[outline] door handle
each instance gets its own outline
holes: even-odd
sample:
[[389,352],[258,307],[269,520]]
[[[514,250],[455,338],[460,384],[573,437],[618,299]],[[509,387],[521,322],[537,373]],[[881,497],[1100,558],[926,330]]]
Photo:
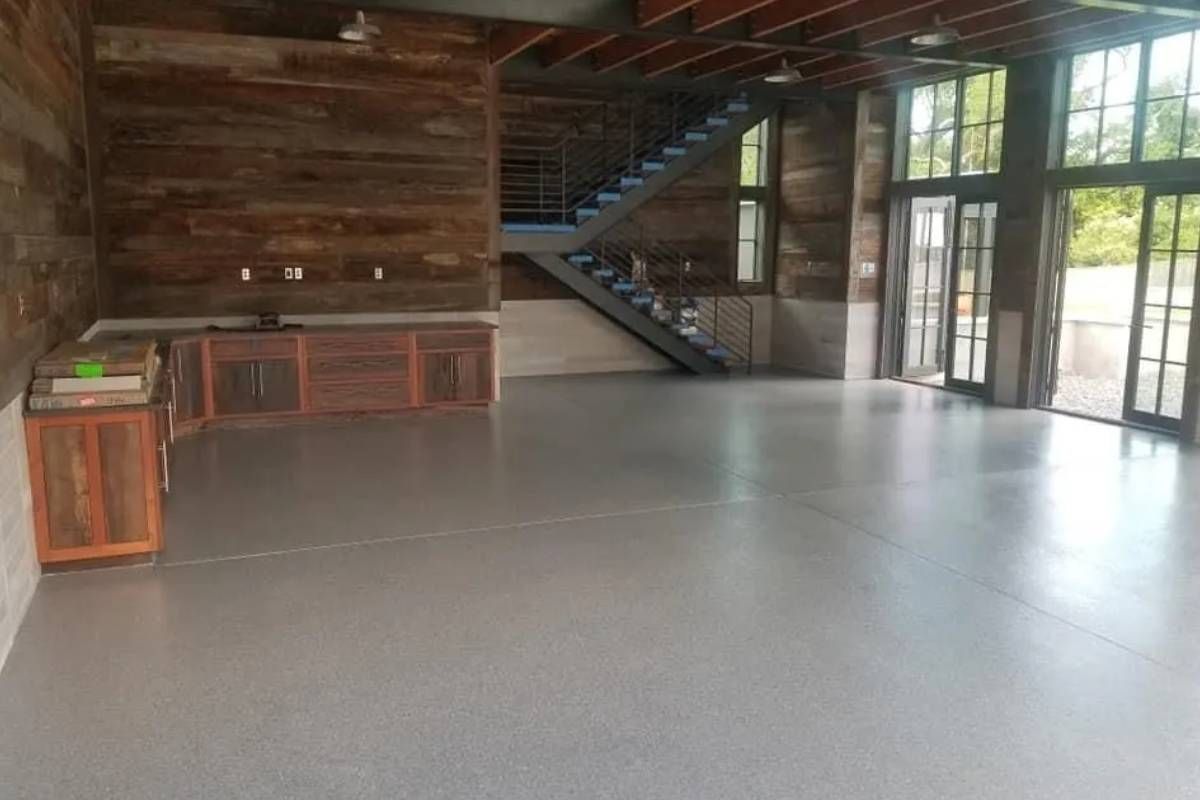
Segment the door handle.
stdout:
[[158,487],[168,494],[170,490],[170,484],[169,467],[166,442],[160,442],[158,446],[162,471],[162,480]]

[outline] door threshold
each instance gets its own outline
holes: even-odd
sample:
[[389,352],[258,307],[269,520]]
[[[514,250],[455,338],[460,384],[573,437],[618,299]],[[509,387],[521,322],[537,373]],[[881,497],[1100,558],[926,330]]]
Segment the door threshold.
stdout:
[[1120,419],[1107,418],[1080,412],[1043,405],[1034,405],[1034,409],[1071,417],[1083,420],[1152,433],[1171,436],[1177,440],[1181,439],[1179,432],[1172,429],[1152,426],[1141,423]]
[[893,376],[889,379],[909,385],[945,391],[954,393],[978,399],[982,399],[982,393],[955,386],[924,382],[919,379],[897,376]]

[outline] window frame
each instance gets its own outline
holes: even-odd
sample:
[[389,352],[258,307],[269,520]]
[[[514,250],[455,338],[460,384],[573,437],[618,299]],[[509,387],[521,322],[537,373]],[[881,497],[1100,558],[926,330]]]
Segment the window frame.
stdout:
[[[764,293],[769,291],[774,270],[776,213],[778,191],[779,115],[774,113],[765,117],[747,132],[761,125],[760,140],[756,146],[759,151],[759,185],[742,185],[742,168],[743,139],[739,138],[733,153],[735,173],[731,207],[734,230],[732,245],[730,279],[739,291],[747,293]],[[753,201],[758,205],[756,250],[757,276],[752,280],[741,280],[739,268],[739,255],[741,243],[748,240],[742,237],[740,221],[741,203]]]
[[[1050,172],[1073,176],[1093,171],[1124,172],[1136,177],[1146,173],[1147,178],[1131,177],[1131,183],[1152,180],[1149,170],[1165,174],[1177,169],[1180,164],[1189,165],[1200,161],[1200,154],[1193,156],[1183,155],[1188,128],[1187,121],[1188,100],[1196,97],[1200,105],[1200,85],[1193,81],[1200,69],[1196,57],[1197,43],[1200,39],[1200,27],[1193,23],[1176,29],[1141,34],[1100,47],[1078,48],[1061,56],[1061,104],[1055,114],[1055,126],[1059,140],[1052,152],[1053,166]],[[1130,154],[1126,161],[1105,163],[1098,158],[1087,164],[1067,165],[1068,125],[1072,111],[1070,99],[1074,59],[1100,52],[1105,53],[1105,72],[1110,51],[1134,45],[1139,46],[1138,72],[1134,94]],[[1192,47],[1189,57],[1188,83],[1184,95],[1150,99],[1149,84],[1154,45],[1157,41],[1188,33],[1192,34]],[[1180,97],[1184,102],[1178,145],[1179,157],[1147,159],[1145,154],[1148,110],[1151,103]],[[1102,146],[1103,109],[1097,134],[1097,154]],[[1055,183],[1074,185],[1072,178],[1060,177]]]
[[[946,181],[950,180],[988,178],[999,175],[1003,169],[1004,142],[1006,131],[1007,78],[1005,82],[1005,92],[998,109],[993,106],[993,90],[996,73],[1006,72],[1004,67],[973,71],[942,80],[916,84],[903,89],[899,97],[897,120],[896,153],[892,177],[893,183],[910,184],[925,181]],[[986,119],[981,122],[965,123],[964,118],[964,103],[967,81],[982,75],[989,75]],[[982,128],[985,136],[984,167],[983,171],[963,172],[961,159],[964,130]],[[927,87],[934,87],[934,107],[931,111],[931,129],[919,131],[912,130],[912,111],[915,92]],[[936,114],[937,86],[954,82],[955,108],[951,126],[947,128],[936,128]],[[933,143],[935,134],[949,130],[952,135],[949,175],[933,175]],[[910,159],[913,136],[930,135],[929,170],[927,174],[914,176],[909,174]],[[995,170],[989,170],[990,130],[998,125],[1001,129],[1000,150]]]

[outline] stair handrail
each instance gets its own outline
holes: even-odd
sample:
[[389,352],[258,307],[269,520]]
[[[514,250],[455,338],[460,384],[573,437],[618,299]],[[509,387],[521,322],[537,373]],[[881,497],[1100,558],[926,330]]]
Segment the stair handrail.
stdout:
[[[624,177],[633,177],[642,163],[661,158],[666,147],[677,143],[682,131],[704,123],[707,117],[719,112],[732,95],[672,93],[664,100],[648,101],[646,95],[635,95],[623,104],[604,102],[587,116],[576,120],[556,139],[542,143],[509,142],[501,148],[501,211],[507,216],[535,217],[540,222],[570,223],[575,212],[586,204],[595,202],[600,192],[610,189]],[[613,121],[623,115],[623,124]]]
[[691,318],[695,327],[732,356],[727,362],[743,366],[749,371],[753,362],[754,305],[741,292],[736,283],[725,278],[710,267],[698,268],[704,261],[667,242],[649,237],[644,225],[628,220],[613,227],[589,246],[589,250],[602,266],[609,268],[623,280],[634,284],[638,291],[650,290],[668,306],[676,324],[682,325]]

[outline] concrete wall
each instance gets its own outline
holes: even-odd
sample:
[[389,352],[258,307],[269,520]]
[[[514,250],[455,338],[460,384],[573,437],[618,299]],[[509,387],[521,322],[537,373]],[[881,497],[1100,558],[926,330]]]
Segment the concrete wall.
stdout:
[[19,395],[0,411],[0,668],[6,658],[25,612],[33,595],[40,573],[36,556],[32,523],[32,501],[28,473],[22,414],[24,395]]
[[502,302],[500,316],[500,356],[502,376],[509,377],[560,374],[674,369],[673,362],[580,300],[507,300]]

